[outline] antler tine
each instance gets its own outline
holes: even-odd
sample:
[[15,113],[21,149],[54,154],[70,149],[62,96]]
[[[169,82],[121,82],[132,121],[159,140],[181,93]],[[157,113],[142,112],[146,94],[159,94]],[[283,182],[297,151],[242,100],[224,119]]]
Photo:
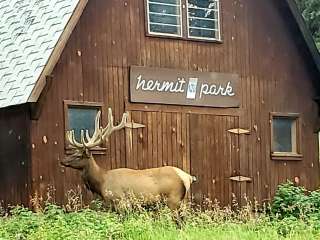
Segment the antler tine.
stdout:
[[95,121],[95,129],[93,135],[91,139],[95,139],[99,136],[100,132],[100,121],[101,111],[99,110],[96,116]]
[[69,145],[70,144],[71,145],[72,144],[71,140],[72,141],[70,134],[70,131],[66,131],[65,136],[66,139]]
[[108,111],[108,120],[109,122],[106,128],[104,130],[103,128],[102,139],[106,140],[111,134],[114,131],[119,130],[125,127],[125,126],[127,122],[128,117],[128,113],[124,113],[122,117],[121,123],[116,126],[114,126],[113,121],[113,117],[111,108],[109,108]]
[[104,136],[106,132],[108,132],[111,128],[112,130],[113,124],[113,120],[112,109],[110,108],[108,108],[108,123],[106,127],[102,129],[102,136]]
[[79,148],[83,148],[84,146],[84,145],[76,141],[75,136],[74,130],[72,130],[71,133],[72,139],[72,143],[75,147]]
[[113,128],[114,131],[117,130],[124,128],[127,122],[128,117],[128,113],[126,112],[125,112],[122,117],[122,119],[120,123],[120,124]]
[[85,134],[87,143],[90,143],[96,139],[99,134],[100,130],[100,119],[101,111],[98,111],[98,112],[95,119],[95,123],[94,128],[95,126],[94,132],[92,136],[93,137],[90,137],[88,129],[87,131],[86,129]]
[[88,145],[87,147],[88,143],[86,143],[84,132],[84,130],[81,130],[80,139],[81,137],[81,142],[87,149],[88,147]]
[[87,129],[85,132],[85,137],[83,131],[81,131],[81,141],[84,146],[89,149],[99,145],[103,142],[102,141],[101,137],[102,133],[101,134],[102,129],[100,126],[100,121],[101,111],[98,111],[98,112],[95,119],[95,129],[93,134],[91,138]]
[[91,139],[91,137],[90,137],[88,129],[87,128],[85,132],[86,140],[89,142]]
[[107,136],[109,136],[111,134],[113,127],[114,129],[114,124],[112,110],[111,108],[108,108],[108,124],[106,128],[105,128],[103,133],[102,138],[106,140]]
[[71,131],[66,131],[66,138],[70,145],[77,148],[82,148],[83,146],[83,145],[79,143],[75,140],[74,131],[75,130],[69,130]]

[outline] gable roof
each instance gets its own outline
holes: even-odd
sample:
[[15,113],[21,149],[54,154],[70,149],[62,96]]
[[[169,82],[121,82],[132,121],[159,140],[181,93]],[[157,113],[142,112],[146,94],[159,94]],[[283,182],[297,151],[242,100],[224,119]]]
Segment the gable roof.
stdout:
[[[46,76],[50,75],[62,52],[68,39],[81,15],[88,1],[89,0],[0,0],[0,108],[31,102],[36,102],[46,83]],[[294,19],[301,34],[306,44],[318,71],[320,74],[320,54],[300,12],[294,0],[285,0],[284,2],[287,6]]]
[[0,108],[30,102],[38,98],[39,93],[35,92],[36,86],[42,90],[41,85],[45,85],[45,76],[50,74],[64,47],[75,25],[87,1],[81,0],[0,0]]

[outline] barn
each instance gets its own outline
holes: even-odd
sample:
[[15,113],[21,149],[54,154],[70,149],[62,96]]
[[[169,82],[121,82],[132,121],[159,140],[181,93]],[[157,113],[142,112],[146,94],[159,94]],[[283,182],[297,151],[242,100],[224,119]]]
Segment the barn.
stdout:
[[[100,109],[102,125],[107,123],[107,108],[111,106],[116,122],[120,121],[123,113],[128,111],[130,124],[123,130],[114,133],[107,144],[93,150],[95,158],[100,165],[107,169],[125,167],[140,169],[168,165],[177,166],[198,177],[199,182],[193,186],[192,193],[195,199],[206,197],[217,199],[224,205],[231,203],[233,196],[241,200],[245,196],[263,202],[271,199],[278,184],[290,180],[311,189],[319,187],[319,96],[320,58],[314,42],[293,0],[72,0],[1,0],[0,6],[0,199],[6,204],[29,203],[30,197],[45,195],[49,188],[54,188],[56,201],[61,203],[65,201],[67,191],[81,184],[80,174],[74,170],[64,168],[59,162],[71,151],[65,139],[65,130],[74,129],[78,139],[81,129],[92,130],[95,116]],[[90,198],[90,194],[84,191],[85,198]]]

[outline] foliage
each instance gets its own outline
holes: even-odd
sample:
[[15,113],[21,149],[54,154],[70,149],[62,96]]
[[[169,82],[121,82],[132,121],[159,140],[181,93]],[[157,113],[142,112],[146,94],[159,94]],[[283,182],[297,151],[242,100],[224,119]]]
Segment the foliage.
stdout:
[[283,240],[288,239],[320,239],[320,191],[307,192],[304,188],[294,186],[290,181],[279,187],[271,207],[259,207],[256,202],[247,201],[246,205],[239,207],[235,199],[232,206],[220,207],[218,201],[212,202],[206,198],[201,207],[183,204],[180,210],[184,219],[183,228],[178,230],[172,218],[172,213],[166,206],[160,203],[152,208],[145,208],[139,199],[122,200],[119,204],[118,212],[113,212],[106,210],[101,201],[94,201],[88,206],[83,205],[81,192],[71,192],[67,194],[68,200],[65,207],[60,207],[54,204],[54,200],[49,194],[46,199],[35,197],[32,201],[35,212],[17,205],[0,218],[0,240],[13,239],[49,239],[62,239],[66,240],[73,239],[120,239],[135,239],[139,240],[156,239],[170,239],[189,240],[196,239],[247,240],[258,239],[262,240],[277,239]]
[[286,218],[291,217],[303,219],[304,218],[309,218],[310,216],[319,215],[320,218],[320,190],[314,191],[308,191],[304,188],[300,186],[295,186],[292,182],[288,181],[288,182],[279,186],[276,193],[271,206],[272,212],[274,214],[281,218]]
[[309,203],[308,198],[305,194],[306,190],[302,187],[298,187],[294,186],[292,182],[288,182],[284,184],[279,186],[278,188],[271,207],[273,213],[278,215],[283,218],[284,217],[288,217],[292,216],[298,218],[302,213],[309,212]]
[[296,0],[298,6],[301,11],[304,18],[312,34],[319,49],[320,49],[320,1],[318,0]]
[[150,210],[141,207],[127,208],[117,213],[106,211],[100,202],[96,201],[92,204],[93,208],[85,207],[81,209],[77,208],[72,208],[77,210],[73,212],[50,203],[46,203],[44,207],[37,214],[25,208],[19,206],[12,209],[9,214],[0,219],[0,239],[49,239],[79,239],[135,239],[139,240],[150,239],[185,239],[189,240],[196,239],[219,239],[232,240],[241,239],[245,240],[258,239],[262,240],[277,239],[316,239],[320,238],[319,221],[316,217],[308,221],[291,217],[287,217],[282,219],[270,218],[265,211],[257,211],[255,204],[248,201],[247,205],[235,210],[230,207],[219,207],[218,203],[207,200],[205,202],[206,209],[196,208],[192,208],[187,204],[182,206],[181,211],[185,221],[182,229],[177,229],[172,219],[171,211],[168,208],[163,206]]

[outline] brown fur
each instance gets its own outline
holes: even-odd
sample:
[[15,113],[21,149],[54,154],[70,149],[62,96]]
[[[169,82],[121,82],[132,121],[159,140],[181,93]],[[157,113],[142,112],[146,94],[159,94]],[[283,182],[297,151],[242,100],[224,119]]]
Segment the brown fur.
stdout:
[[136,170],[125,168],[115,169],[107,171],[98,166],[91,153],[87,150],[76,150],[74,154],[68,157],[63,161],[61,162],[64,166],[74,168],[82,171],[82,177],[88,189],[102,197],[106,203],[114,203],[124,197],[128,194],[132,194],[138,197],[142,197],[146,203],[153,203],[160,196],[166,198],[168,207],[173,210],[177,209],[184,198],[186,194],[186,189],[183,181],[178,175],[173,167],[168,166],[164,167],[141,170]]

